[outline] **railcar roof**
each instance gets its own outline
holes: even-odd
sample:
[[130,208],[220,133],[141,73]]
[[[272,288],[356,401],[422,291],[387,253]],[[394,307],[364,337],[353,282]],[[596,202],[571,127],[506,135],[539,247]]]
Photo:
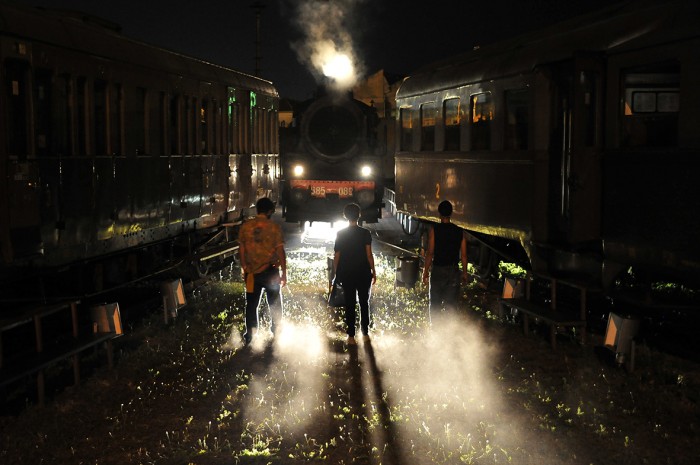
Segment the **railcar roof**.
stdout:
[[278,93],[272,82],[226,67],[131,39],[120,34],[119,26],[106,20],[74,11],[48,9],[10,4],[0,2],[0,34],[58,46],[119,62],[133,64],[178,75],[191,77],[205,81],[215,80],[277,97]]
[[700,36],[698,21],[700,17],[700,2],[694,0],[642,2],[638,0],[615,5],[594,13],[585,15],[530,33],[475,49],[460,55],[436,62],[419,69],[404,80],[397,93],[398,99],[508,76],[530,72],[539,66],[564,60],[579,52],[612,54],[641,47],[649,44]]

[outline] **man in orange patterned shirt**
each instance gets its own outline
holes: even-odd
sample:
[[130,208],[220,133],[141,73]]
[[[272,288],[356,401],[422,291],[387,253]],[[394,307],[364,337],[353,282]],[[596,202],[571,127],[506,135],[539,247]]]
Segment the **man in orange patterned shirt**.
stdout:
[[287,280],[286,271],[286,256],[282,231],[279,225],[270,219],[275,210],[274,203],[267,197],[258,200],[256,204],[257,217],[243,223],[239,233],[239,255],[246,285],[246,313],[245,317],[246,331],[243,337],[246,344],[251,342],[257,331],[259,319],[258,311],[264,289],[271,316],[271,329],[274,334],[279,327],[283,316],[282,299],[280,292]]

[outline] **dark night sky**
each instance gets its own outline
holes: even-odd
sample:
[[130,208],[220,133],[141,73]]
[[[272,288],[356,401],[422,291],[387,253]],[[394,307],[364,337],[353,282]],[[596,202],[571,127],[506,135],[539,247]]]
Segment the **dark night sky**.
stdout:
[[[337,43],[349,41],[366,71],[372,73],[380,69],[396,75],[404,75],[425,64],[496,40],[532,30],[559,20],[616,3],[621,0],[452,0],[448,1],[370,0],[260,0],[266,6],[261,15],[260,75],[274,82],[282,97],[301,99],[309,98],[317,85],[312,67],[300,61],[299,56],[309,58],[309,52],[296,52],[308,39],[312,26],[317,37],[330,38]],[[253,74],[255,70],[255,12],[250,6],[256,0],[15,0],[16,3],[53,8],[77,10],[96,15],[121,25],[123,34],[132,38]],[[317,18],[298,21],[299,4],[311,4],[310,10]],[[330,14],[330,7],[341,13],[337,17]]]

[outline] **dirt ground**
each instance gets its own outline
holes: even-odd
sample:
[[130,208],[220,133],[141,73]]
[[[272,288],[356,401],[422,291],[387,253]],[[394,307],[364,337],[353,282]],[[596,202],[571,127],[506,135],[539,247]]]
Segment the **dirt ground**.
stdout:
[[20,414],[0,417],[0,464],[289,464],[304,463],[405,465],[410,464],[696,464],[700,458],[700,374],[697,363],[667,355],[643,346],[637,348],[634,372],[618,367],[598,348],[600,334],[583,346],[565,334],[559,335],[557,351],[550,350],[545,328],[535,327],[535,334],[525,337],[516,321],[496,318],[496,293],[473,285],[465,289],[463,306],[457,316],[435,315],[429,322],[425,288],[395,288],[392,258],[378,258],[379,281],[372,294],[374,321],[371,341],[347,346],[340,311],[326,306],[326,249],[300,247],[289,252],[290,284],[284,291],[286,322],[284,331],[273,339],[265,330],[254,344],[243,348],[240,338],[243,327],[243,289],[235,267],[188,295],[188,303],[173,324],[165,326],[158,311],[115,341],[118,361],[112,371],[101,369],[78,386],[60,390],[45,407],[31,405]]

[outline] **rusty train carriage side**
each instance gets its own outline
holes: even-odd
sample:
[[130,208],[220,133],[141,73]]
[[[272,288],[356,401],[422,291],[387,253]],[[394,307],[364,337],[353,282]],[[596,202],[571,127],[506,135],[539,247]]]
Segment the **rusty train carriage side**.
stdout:
[[[146,267],[169,258],[197,258],[199,244],[211,244],[212,236],[222,237],[221,229],[241,218],[261,194],[276,198],[278,93],[270,82],[213,64],[133,41],[118,34],[117,28],[98,19],[68,13],[3,5],[1,10],[0,49],[3,85],[0,107],[3,113],[1,139],[3,205],[0,209],[0,243],[3,278],[91,262],[89,275],[127,272],[133,262],[149,256],[143,270],[129,270],[142,275]],[[126,252],[138,258],[108,260]],[[105,283],[96,283],[91,290],[102,287]]]
[[699,282],[700,278],[700,248],[694,238],[700,225],[697,219],[700,189],[692,179],[689,163],[700,155],[700,140],[694,128],[700,118],[697,85],[700,69],[696,53],[700,38],[692,18],[697,18],[698,6],[689,1],[666,5],[618,6],[515,39],[485,47],[426,68],[407,78],[397,93],[397,133],[400,146],[396,155],[396,202],[398,211],[424,221],[437,221],[437,204],[446,198],[456,205],[452,220],[471,233],[484,254],[493,252],[536,271],[610,285],[619,272],[633,266]]

